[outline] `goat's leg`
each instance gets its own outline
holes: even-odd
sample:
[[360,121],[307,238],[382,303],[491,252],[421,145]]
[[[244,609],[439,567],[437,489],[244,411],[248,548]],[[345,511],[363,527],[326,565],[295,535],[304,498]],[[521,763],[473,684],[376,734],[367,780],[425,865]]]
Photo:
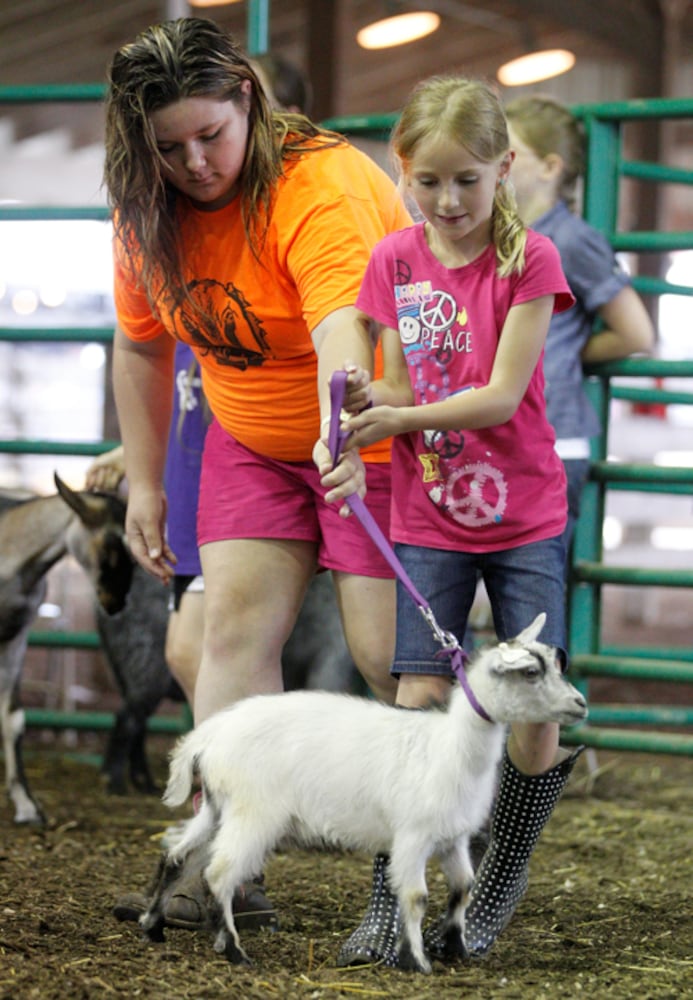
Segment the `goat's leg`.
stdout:
[[132,737],[129,756],[130,779],[134,788],[145,794],[157,794],[160,790],[155,782],[150,769],[146,749],[147,723],[147,714],[142,717],[138,716],[136,722],[136,730]]
[[25,725],[24,711],[21,707],[11,708],[12,697],[10,692],[6,691],[0,694],[0,725],[2,732],[7,793],[14,807],[14,822],[18,824],[29,824],[44,825],[45,816],[40,806],[31,793],[23,768],[22,741]]
[[431,964],[425,952],[421,926],[426,910],[428,899],[426,879],[426,863],[431,852],[427,845],[423,846],[419,843],[404,843],[395,839],[392,850],[390,866],[390,883],[399,900],[402,919],[401,937],[398,946],[398,967],[406,970],[431,973]]
[[128,727],[128,719],[126,715],[126,709],[122,708],[117,714],[108,739],[101,770],[106,780],[106,787],[109,794],[124,795],[128,792],[126,778],[126,762],[130,753],[131,736]]
[[165,940],[164,930],[165,922],[163,906],[165,890],[178,878],[180,871],[180,863],[169,854],[161,857],[154,888],[147,910],[139,917],[139,924],[149,939],[155,942],[161,942]]
[[241,945],[232,910],[233,896],[244,881],[257,875],[262,869],[267,854],[278,841],[283,830],[283,820],[278,816],[272,824],[271,819],[245,804],[236,813],[230,804],[223,810],[216,836],[212,844],[210,861],[205,871],[205,878],[214,897],[222,908],[225,925],[219,929],[215,943],[215,949],[224,953],[233,964],[249,964],[249,960]]
[[430,955],[442,961],[452,961],[464,958],[466,954],[463,935],[464,927],[464,912],[468,902],[474,875],[469,850],[469,838],[466,834],[445,852],[439,855],[440,864],[448,882],[449,892],[447,911],[435,924],[428,928],[424,936],[426,948]]
[[186,820],[178,837],[169,852],[172,859],[181,866],[192,852],[210,841],[215,832],[218,822],[218,817],[208,798],[203,797],[201,806],[198,812]]
[[214,944],[214,950],[225,955],[228,961],[237,965],[251,965],[250,960],[240,942],[233,915],[231,897],[225,899],[223,907],[220,912],[221,916],[218,922],[218,928]]

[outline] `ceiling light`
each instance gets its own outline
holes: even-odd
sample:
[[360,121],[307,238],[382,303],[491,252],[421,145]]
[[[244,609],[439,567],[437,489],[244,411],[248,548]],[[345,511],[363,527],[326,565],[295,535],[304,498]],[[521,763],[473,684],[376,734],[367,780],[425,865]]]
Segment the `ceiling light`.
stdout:
[[570,70],[575,65],[576,57],[572,52],[564,49],[551,49],[532,52],[503,64],[497,71],[497,77],[500,83],[509,87],[525,85],[555,77]]
[[393,16],[371,23],[360,30],[357,34],[357,41],[360,46],[367,49],[379,49],[392,47],[410,42],[429,35],[439,27],[440,21],[439,15],[430,11],[414,11]]

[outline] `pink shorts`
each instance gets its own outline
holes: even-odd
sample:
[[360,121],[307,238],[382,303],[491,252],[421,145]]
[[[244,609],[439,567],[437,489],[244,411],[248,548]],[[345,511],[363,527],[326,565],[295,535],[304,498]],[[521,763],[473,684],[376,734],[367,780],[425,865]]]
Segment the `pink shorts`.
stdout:
[[[318,544],[318,564],[324,568],[367,577],[393,578],[393,571],[360,521],[353,515],[345,519],[339,515],[339,504],[324,502],[325,490],[320,484],[318,471],[312,462],[289,463],[262,456],[248,449],[223,430],[215,419],[207,431],[203,456],[197,522],[198,544],[237,538],[255,538],[309,541]],[[366,467],[367,506],[385,536],[389,539],[390,501],[390,464],[368,463]]]

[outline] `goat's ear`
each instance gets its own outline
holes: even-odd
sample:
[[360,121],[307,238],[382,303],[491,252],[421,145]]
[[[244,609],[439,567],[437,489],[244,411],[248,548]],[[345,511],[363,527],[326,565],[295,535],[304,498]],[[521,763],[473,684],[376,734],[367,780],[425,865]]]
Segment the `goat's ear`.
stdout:
[[513,641],[514,643],[527,645],[537,639],[543,628],[546,621],[546,613],[542,612],[536,617],[534,621],[517,636]]
[[68,506],[74,511],[85,526],[92,529],[100,527],[112,518],[108,500],[104,495],[92,494],[86,491],[73,491],[54,471],[54,481],[59,494]]

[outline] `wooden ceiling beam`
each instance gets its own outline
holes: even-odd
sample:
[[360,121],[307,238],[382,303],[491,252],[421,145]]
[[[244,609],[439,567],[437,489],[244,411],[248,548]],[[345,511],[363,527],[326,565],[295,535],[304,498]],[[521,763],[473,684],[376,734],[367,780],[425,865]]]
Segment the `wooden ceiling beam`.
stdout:
[[658,5],[639,0],[572,0],[558,4],[555,0],[523,0],[521,9],[523,19],[531,21],[536,18],[560,24],[564,27],[577,30],[587,35],[595,35],[618,51],[631,58],[648,60],[652,59],[653,47],[661,45],[664,20],[657,13]]

